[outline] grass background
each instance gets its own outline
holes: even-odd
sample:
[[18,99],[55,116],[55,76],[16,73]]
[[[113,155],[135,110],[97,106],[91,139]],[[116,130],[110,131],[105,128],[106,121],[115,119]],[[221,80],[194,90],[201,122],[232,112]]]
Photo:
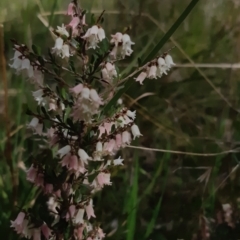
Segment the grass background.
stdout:
[[[236,0],[227,1],[221,0],[201,0],[161,50],[163,52],[175,46],[170,52],[177,65],[167,76],[157,80],[148,80],[142,87],[134,83],[124,95],[123,100],[126,106],[137,110],[137,120],[143,136],[138,142],[133,142],[133,146],[141,146],[149,149],[124,149],[120,154],[125,158],[125,167],[113,173],[113,186],[105,188],[102,193],[96,196],[97,215],[105,230],[109,234],[108,239],[140,239],[186,239],[207,239],[202,236],[203,223],[208,221],[211,229],[211,239],[233,240],[240,238],[239,215],[240,194],[239,161],[240,126],[239,117],[240,106],[239,95],[240,19],[239,15],[240,5]],[[7,66],[13,54],[10,39],[14,38],[30,46],[34,43],[44,49],[43,53],[54,44],[48,29],[37,17],[40,12],[53,28],[69,21],[68,17],[57,12],[66,10],[69,1],[55,0],[31,0],[11,1],[1,0],[0,5],[0,21],[3,25],[1,31],[4,35],[1,39],[1,49],[0,132],[0,235],[8,239],[17,239],[9,227],[9,220],[13,219],[21,206],[31,206],[38,191],[25,181],[24,163],[38,146],[24,126],[30,119],[24,114],[23,107],[25,103],[35,106],[31,96],[32,87],[24,78],[15,75]],[[102,9],[106,9],[104,27],[108,35],[131,25],[130,35],[135,43],[134,54],[120,65],[122,73],[126,73],[137,64],[137,57],[144,59],[172,25],[190,2],[186,0],[179,1],[173,0],[133,0],[125,1],[111,0],[93,1],[81,0],[82,7],[98,15]],[[217,214],[223,215],[221,204],[229,203],[233,206],[235,228],[231,228],[225,223],[218,223]]]

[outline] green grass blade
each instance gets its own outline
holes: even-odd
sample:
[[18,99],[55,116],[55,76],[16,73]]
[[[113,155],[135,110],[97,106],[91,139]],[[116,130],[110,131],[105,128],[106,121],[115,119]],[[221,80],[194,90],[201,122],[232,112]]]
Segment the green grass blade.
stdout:
[[127,240],[130,240],[134,239],[135,228],[136,224],[137,208],[138,190],[138,180],[139,168],[138,155],[137,151],[135,151],[134,158],[135,165],[134,172],[133,184],[131,189],[130,196],[130,197],[127,204],[128,205],[128,209],[127,228]]
[[[151,220],[148,224],[147,229],[145,235],[145,239],[148,239],[149,236],[152,232],[155,226],[156,221],[160,210],[163,197],[165,190],[168,177],[168,169],[169,169],[167,165],[168,163],[169,158],[170,160],[170,156],[168,153],[167,156],[163,157],[162,161],[165,166],[166,170],[166,174],[164,178],[164,183],[162,187],[162,194],[154,210],[153,209],[153,214]],[[165,161],[166,159],[166,163]]]
[[[190,3],[180,16],[168,31],[159,42],[153,49],[143,62],[145,63],[154,58],[164,45],[178,28],[181,24],[186,18],[192,10],[199,0],[192,0]],[[122,95],[122,94],[126,92],[133,83],[134,82],[130,80],[132,79],[128,79],[128,81],[126,82],[124,87],[118,91],[115,95],[104,108],[103,110],[103,114],[104,114],[109,111],[112,106],[113,106]]]

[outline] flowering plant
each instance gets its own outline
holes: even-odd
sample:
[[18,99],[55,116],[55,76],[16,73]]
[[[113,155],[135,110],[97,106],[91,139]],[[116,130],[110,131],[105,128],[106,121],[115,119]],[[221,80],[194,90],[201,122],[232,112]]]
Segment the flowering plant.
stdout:
[[[69,24],[58,27],[53,31],[55,38],[55,45],[49,52],[48,57],[43,57],[36,46],[32,46],[32,52],[27,46],[14,41],[14,52],[13,62],[10,66],[15,69],[17,73],[23,73],[35,85],[36,89],[32,94],[38,105],[36,111],[27,110],[27,114],[33,117],[27,127],[33,130],[34,135],[42,137],[42,145],[39,154],[33,158],[30,166],[26,173],[26,179],[39,188],[46,201],[36,201],[31,209],[22,209],[15,220],[11,222],[11,227],[20,235],[29,239],[76,239],[99,240],[104,238],[105,234],[99,224],[93,220],[95,218],[93,197],[95,193],[107,185],[111,185],[111,170],[123,164],[123,159],[117,155],[118,151],[142,135],[135,122],[136,112],[126,108],[119,102],[106,111],[106,107],[112,99],[119,88],[125,81],[139,73],[135,80],[141,84],[146,78],[155,79],[167,73],[174,64],[171,56],[167,53],[162,54],[131,73],[123,79],[118,67],[118,62],[133,54],[133,42],[127,32],[119,32],[112,34],[109,42],[102,26],[103,20],[103,13],[91,26],[85,22],[86,12],[79,5],[77,1],[73,0],[68,6],[67,13],[71,19]],[[48,212],[37,212],[42,208],[47,206]],[[54,85],[51,80],[55,81]]]

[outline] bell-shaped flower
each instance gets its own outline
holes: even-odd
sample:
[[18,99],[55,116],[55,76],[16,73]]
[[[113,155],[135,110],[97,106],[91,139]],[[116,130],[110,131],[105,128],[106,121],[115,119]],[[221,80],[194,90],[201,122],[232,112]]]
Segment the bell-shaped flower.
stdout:
[[80,94],[83,89],[83,87],[84,87],[82,83],[81,83],[77,85],[72,88],[70,88],[70,92],[74,93],[76,95]]
[[27,126],[29,128],[35,131],[37,134],[42,135],[43,128],[43,124],[41,123],[40,122],[38,118],[34,117],[31,121]]
[[10,66],[10,67],[15,69],[18,70],[21,68],[22,64],[22,58],[23,56],[21,52],[17,50],[15,50],[14,57],[10,60],[13,60],[13,63],[8,65]]
[[11,226],[9,227],[13,227],[15,231],[19,234],[22,233],[23,227],[23,222],[25,218],[26,214],[24,212],[20,212],[17,217],[14,221],[11,221]]
[[60,158],[61,158],[67,154],[71,151],[71,146],[69,145],[67,145],[63,147],[57,151],[57,155],[58,153]]
[[113,162],[114,166],[121,165],[123,165],[123,163],[122,163],[124,159],[121,159],[121,157],[117,158],[119,159],[114,159]]
[[172,58],[168,53],[165,57],[165,60],[168,70],[173,66],[176,64],[174,63]]
[[70,3],[69,3],[67,11],[67,15],[69,15],[73,17],[76,13],[76,7],[74,3],[72,2]]
[[150,68],[149,70],[148,77],[150,79],[156,79],[157,77],[157,67],[154,63]]
[[96,90],[95,89],[91,89],[90,92],[90,98],[96,103],[100,105],[103,105],[102,99],[100,98]]
[[35,99],[38,103],[38,105],[45,105],[44,96],[43,98],[44,93],[43,89],[39,89],[39,90],[32,92],[32,94]]
[[63,23],[62,26],[62,27],[57,26],[57,28],[56,32],[61,35],[64,36],[69,37],[69,35],[68,31],[67,31],[65,26],[64,25]]
[[120,42],[122,44],[123,39],[122,41],[123,35],[123,34],[119,32],[115,33],[117,34],[111,35],[112,39],[111,38],[110,43],[115,44],[113,45],[118,46]]
[[31,182],[34,183],[37,177],[38,171],[38,169],[33,166],[33,163],[30,168],[26,171],[26,179]]
[[141,72],[138,76],[139,77],[135,78],[136,82],[138,82],[142,85],[143,85],[143,81],[145,80],[147,76],[147,72],[143,71],[145,72]]
[[122,143],[123,145],[128,144],[132,143],[131,142],[131,135],[128,131],[124,131],[122,134]]
[[84,218],[85,209],[81,208],[80,207],[77,211],[76,209],[76,214],[74,222],[76,224],[81,224],[79,223],[83,224],[84,223],[83,216]]
[[96,49],[97,46],[99,42],[103,40],[105,38],[105,34],[104,30],[100,27],[96,25],[95,25],[90,28],[89,28],[85,34],[82,38],[86,40],[88,44],[88,49],[92,48],[95,49]]
[[139,137],[143,135],[141,134],[139,129],[137,125],[135,124],[131,126],[131,130],[133,135],[133,139],[136,139],[134,138]]
[[80,149],[78,151],[78,156],[79,156],[81,161],[86,164],[88,164],[88,160],[92,160],[92,158],[84,151],[86,150]]
[[112,185],[112,183],[110,181],[110,173],[108,173],[100,172],[97,176],[96,178],[97,182],[101,188],[105,185]]
[[93,205],[93,201],[91,198],[89,202],[85,207],[86,212],[88,219],[88,220],[92,217],[96,218],[94,217],[96,217],[94,213]]
[[48,227],[46,223],[45,223],[40,227],[41,229],[41,231],[44,237],[48,240],[50,237],[52,233],[51,229]]
[[134,120],[136,117],[136,111],[133,111],[127,110],[127,113],[126,113],[128,117],[132,118]]

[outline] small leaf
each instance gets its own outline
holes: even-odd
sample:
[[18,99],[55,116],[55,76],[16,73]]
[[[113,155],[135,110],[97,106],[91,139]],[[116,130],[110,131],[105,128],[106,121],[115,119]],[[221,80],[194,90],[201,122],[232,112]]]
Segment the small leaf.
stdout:
[[41,55],[41,51],[40,47],[35,45],[34,43],[32,46],[32,48],[33,52],[37,55]]

